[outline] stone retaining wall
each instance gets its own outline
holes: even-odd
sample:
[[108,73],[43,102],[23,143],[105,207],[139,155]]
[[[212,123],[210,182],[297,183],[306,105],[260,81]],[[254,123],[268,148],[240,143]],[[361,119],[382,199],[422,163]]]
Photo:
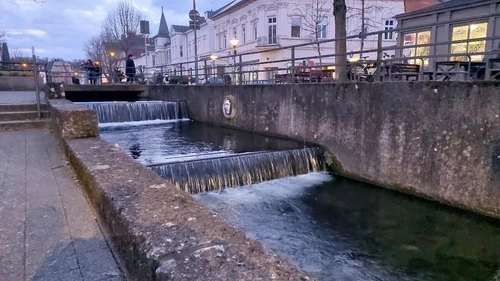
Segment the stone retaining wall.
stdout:
[[[244,233],[227,224],[199,204],[188,194],[175,188],[155,173],[137,162],[119,149],[97,138],[62,138],[61,140],[72,165],[88,194],[92,203],[111,231],[113,242],[124,260],[129,271],[135,280],[187,280],[310,280],[281,258],[263,249],[260,243],[245,238]],[[70,115],[70,105],[62,105],[51,99],[51,112],[58,120],[53,120],[54,130],[61,130],[60,124],[71,123],[64,119]],[[82,128],[73,131],[85,131],[86,125]],[[64,136],[59,131],[54,133]]]
[[[317,143],[325,147],[333,156],[329,161],[334,173],[344,176],[428,198],[491,216],[500,218],[500,84],[495,82],[427,82],[405,83],[382,83],[286,85],[210,86],[151,86],[149,93],[152,100],[186,101],[192,118],[199,121],[260,133],[282,136]],[[222,110],[224,101],[227,97],[234,102],[234,119],[225,118]]]

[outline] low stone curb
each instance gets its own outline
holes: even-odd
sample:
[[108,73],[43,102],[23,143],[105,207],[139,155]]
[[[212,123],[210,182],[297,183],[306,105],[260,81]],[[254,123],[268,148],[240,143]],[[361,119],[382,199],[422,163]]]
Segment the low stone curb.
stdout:
[[[118,251],[124,260],[132,278],[141,280],[311,280],[283,259],[264,249],[260,243],[246,238],[244,233],[231,226],[199,204],[188,194],[173,187],[155,173],[126,155],[118,148],[96,138],[60,138],[73,167],[86,190],[92,203],[111,231],[112,238]],[[58,109],[51,106],[52,111]]]

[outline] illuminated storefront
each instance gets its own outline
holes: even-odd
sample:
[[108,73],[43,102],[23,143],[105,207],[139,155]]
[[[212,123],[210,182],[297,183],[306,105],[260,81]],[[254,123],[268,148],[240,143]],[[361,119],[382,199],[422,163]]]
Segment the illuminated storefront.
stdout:
[[[426,66],[430,66],[439,61],[484,61],[485,57],[484,53],[496,50],[500,43],[500,40],[486,40],[487,37],[500,36],[500,0],[452,0],[418,10],[398,15],[395,17],[398,23],[398,29],[402,29],[398,37],[398,45],[402,47],[398,54],[409,62]],[[430,58],[417,58],[424,56],[430,56]],[[418,46],[424,44],[429,46]]]

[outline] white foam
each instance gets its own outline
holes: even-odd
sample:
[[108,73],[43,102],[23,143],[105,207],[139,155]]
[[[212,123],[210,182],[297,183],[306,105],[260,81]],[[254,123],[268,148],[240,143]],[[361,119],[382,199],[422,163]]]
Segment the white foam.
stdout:
[[198,194],[194,195],[195,199],[203,202],[207,201],[222,201],[227,205],[232,205],[249,204],[274,201],[285,199],[293,198],[301,195],[308,189],[324,182],[330,181],[334,178],[326,173],[310,173],[308,174],[273,180],[255,184],[243,186],[236,188],[230,188],[219,191]]
[[99,123],[99,127],[102,128],[112,127],[131,126],[138,126],[149,125],[160,124],[173,123],[180,122],[191,121],[191,120],[187,118],[182,118],[184,119],[161,120],[157,119],[157,120],[134,121],[128,122],[117,122],[103,123]]

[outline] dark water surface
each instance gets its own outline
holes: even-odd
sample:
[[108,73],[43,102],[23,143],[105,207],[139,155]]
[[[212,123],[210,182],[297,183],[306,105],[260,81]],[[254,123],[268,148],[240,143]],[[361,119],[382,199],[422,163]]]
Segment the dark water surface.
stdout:
[[323,280],[355,281],[364,280],[382,280],[386,281],[407,280],[463,281],[500,280],[500,227],[496,222],[450,208],[353,181],[333,178],[327,174],[314,173],[306,175],[283,179],[232,189],[227,189],[219,193],[202,193],[194,196],[198,201],[216,212],[232,224],[244,230],[248,237],[261,241],[264,246],[284,256],[301,269]]
[[268,137],[260,135],[203,124],[192,121],[175,121],[149,124],[142,122],[137,126],[129,122],[110,126],[101,124],[101,138],[113,144],[117,144],[127,153],[146,165],[177,162],[224,156],[237,153],[247,153],[251,152],[285,150],[303,147],[307,144],[281,139]]

